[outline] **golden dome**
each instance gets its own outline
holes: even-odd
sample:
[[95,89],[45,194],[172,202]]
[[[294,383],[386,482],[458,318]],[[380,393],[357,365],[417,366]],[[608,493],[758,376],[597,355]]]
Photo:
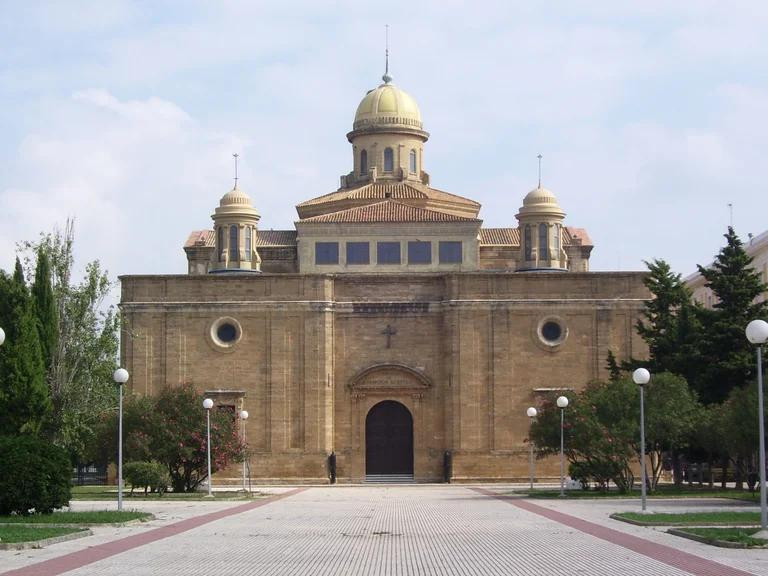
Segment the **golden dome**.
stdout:
[[236,186],[221,198],[220,203],[221,207],[238,205],[251,206],[251,200],[249,196]]
[[255,219],[257,222],[260,217],[256,209],[253,207],[251,198],[239,188],[236,186],[222,196],[213,216],[214,220],[224,217],[233,218],[243,218],[247,220]]
[[353,125],[353,130],[365,129],[369,127],[394,126],[406,127],[414,129],[421,130],[422,126],[420,111],[414,99],[408,94],[389,82],[389,76],[384,76],[385,83],[368,92],[358,106]]

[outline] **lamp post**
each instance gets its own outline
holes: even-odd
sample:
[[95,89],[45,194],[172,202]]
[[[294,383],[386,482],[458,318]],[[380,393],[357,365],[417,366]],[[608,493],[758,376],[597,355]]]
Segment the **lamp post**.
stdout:
[[753,320],[746,326],[746,334],[748,341],[756,346],[758,385],[758,410],[759,432],[759,461],[761,516],[761,530],[756,536],[764,538],[768,537],[768,507],[766,503],[766,464],[765,441],[764,414],[763,378],[762,369],[762,345],[768,341],[768,322],[761,320]]
[[[530,437],[530,431],[529,433],[530,455],[530,490],[533,491],[534,475],[534,454],[533,443]],[[533,420],[537,415],[537,411],[535,407],[529,407],[526,412],[530,422],[529,429],[533,422]]]
[[206,398],[203,402],[203,407],[206,411],[207,433],[207,463],[208,485],[208,497],[212,497],[211,456],[210,422],[210,411],[214,403],[212,399]]
[[564,396],[557,397],[556,405],[561,409],[560,444],[560,497],[564,497],[564,410],[569,404],[568,398]]
[[647,484],[646,471],[645,442],[644,419],[644,385],[650,381],[650,372],[644,368],[639,368],[634,371],[632,376],[634,383],[639,386],[640,394],[640,435],[641,457],[641,508],[642,512],[646,512],[646,482]]
[[243,459],[243,491],[246,492],[247,491],[246,484],[246,459],[247,455],[246,432],[246,420],[248,419],[249,415],[248,411],[244,410],[241,410],[239,415],[242,423],[242,437],[244,450],[246,451],[245,457]]
[[129,374],[127,370],[123,368],[118,368],[113,374],[113,381],[117,384],[119,392],[119,405],[118,428],[118,511],[122,511],[123,507],[123,486],[122,463],[123,457],[122,453],[123,443],[123,385],[129,380]]

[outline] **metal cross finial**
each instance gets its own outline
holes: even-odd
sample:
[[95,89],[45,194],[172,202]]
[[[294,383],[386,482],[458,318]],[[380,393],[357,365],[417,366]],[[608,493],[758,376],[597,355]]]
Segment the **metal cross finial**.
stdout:
[[237,153],[232,154],[234,161],[234,188],[237,188],[238,180],[238,162],[239,154]]
[[732,203],[728,203],[727,205],[729,209],[729,225],[732,229],[733,227],[733,205]]
[[538,159],[538,188],[541,188],[541,161],[543,157],[540,153],[537,157]]
[[385,73],[382,77],[382,80],[386,83],[391,82],[392,78],[388,72],[388,56],[389,52],[388,47],[388,34],[389,26],[387,23],[385,26]]

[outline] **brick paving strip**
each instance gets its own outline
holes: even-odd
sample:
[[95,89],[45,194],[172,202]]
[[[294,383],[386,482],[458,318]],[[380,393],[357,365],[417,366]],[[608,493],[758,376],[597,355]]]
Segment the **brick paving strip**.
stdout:
[[668,565],[688,572],[696,576],[754,576],[756,575],[691,554],[672,547],[657,543],[560,512],[533,503],[518,497],[504,495],[482,488],[472,488],[475,492],[500,500],[527,511],[534,513],[593,536],[628,549]]
[[1,573],[0,576],[56,576],[61,574],[150,543],[182,533],[220,519],[246,512],[302,492],[308,488],[299,488],[257,501],[247,503],[230,508],[190,518],[168,525],[85,549],[24,567]]

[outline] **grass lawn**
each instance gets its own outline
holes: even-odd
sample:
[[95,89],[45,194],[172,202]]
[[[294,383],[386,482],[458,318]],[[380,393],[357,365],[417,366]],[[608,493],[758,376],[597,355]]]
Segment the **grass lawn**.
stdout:
[[153,516],[148,513],[136,511],[85,511],[81,512],[63,511],[50,514],[40,514],[25,516],[0,516],[0,524],[82,524],[86,525],[119,523],[126,522],[138,519],[147,519]]
[[[647,493],[649,499],[701,498],[725,498],[743,500],[750,502],[759,502],[759,492],[750,493],[746,491],[731,489],[710,489],[706,487],[680,487],[663,485],[658,487],[656,491]],[[621,493],[614,489],[606,492],[595,490],[572,490],[564,492],[566,498],[586,499],[593,498],[635,498],[639,499],[641,495],[639,487],[628,493]],[[547,489],[538,490],[534,489],[533,491],[525,490],[524,494],[531,498],[559,498],[560,491]],[[521,494],[518,490],[508,494]]]
[[631,520],[644,525],[661,526],[667,525],[674,526],[688,526],[717,525],[721,526],[734,525],[759,525],[760,515],[759,511],[752,512],[748,511],[713,511],[711,512],[667,513],[649,513],[645,514],[633,512],[618,513],[610,516],[613,518]]
[[21,526],[0,526],[0,540],[3,543],[14,543],[36,541],[81,531],[83,528],[61,527],[43,527]]
[[740,544],[746,547],[762,547],[767,545],[768,541],[761,539],[750,537],[760,528],[687,528],[677,530],[677,532],[687,533],[695,535],[705,539],[707,543],[714,543],[718,541]]
[[[206,492],[183,493],[167,492],[161,496],[156,493],[149,493],[145,496],[142,490],[136,490],[132,497],[129,490],[124,490],[124,502],[139,501],[187,500],[196,501],[208,500]],[[117,500],[117,489],[113,486],[74,486],[72,490],[72,500],[107,500],[112,501]],[[234,490],[230,491],[214,491],[215,500],[249,500],[264,497],[263,493],[254,491],[250,494],[241,491]]]

